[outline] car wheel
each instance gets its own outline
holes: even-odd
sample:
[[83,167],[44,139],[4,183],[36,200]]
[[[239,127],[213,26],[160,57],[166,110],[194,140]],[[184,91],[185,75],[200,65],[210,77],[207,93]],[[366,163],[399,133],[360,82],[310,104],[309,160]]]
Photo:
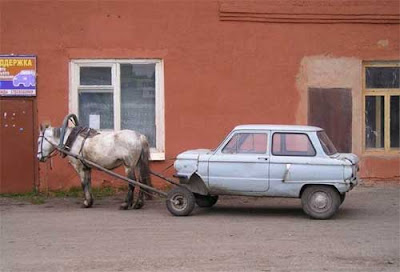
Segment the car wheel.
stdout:
[[334,215],[337,211],[339,207],[341,202],[340,195],[333,187],[320,185],[313,185],[315,186],[310,186],[305,189],[301,197],[302,204],[304,212],[314,219],[328,219]]
[[218,200],[218,195],[214,196],[210,195],[204,195],[194,194],[195,196],[195,200],[196,204],[200,207],[205,207],[203,208],[211,207],[216,204],[216,203]]
[[170,191],[167,196],[166,206],[170,213],[176,216],[186,216],[190,214],[193,210],[195,206],[195,199],[193,193],[191,192],[187,189],[183,187],[176,187]]

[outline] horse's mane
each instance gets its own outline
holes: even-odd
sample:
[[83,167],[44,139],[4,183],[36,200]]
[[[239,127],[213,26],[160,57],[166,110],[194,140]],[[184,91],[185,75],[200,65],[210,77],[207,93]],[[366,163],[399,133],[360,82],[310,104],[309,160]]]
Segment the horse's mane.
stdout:
[[61,128],[52,128],[53,130],[53,136],[57,138],[60,138],[61,134]]

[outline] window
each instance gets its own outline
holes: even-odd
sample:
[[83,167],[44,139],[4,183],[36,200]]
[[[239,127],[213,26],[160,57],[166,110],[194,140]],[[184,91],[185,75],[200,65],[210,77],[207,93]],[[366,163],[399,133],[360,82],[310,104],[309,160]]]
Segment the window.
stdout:
[[278,156],[315,156],[316,154],[315,150],[309,138],[306,134],[288,133],[274,133],[273,137],[273,141],[272,154]]
[[366,151],[379,151],[383,152],[398,151],[400,147],[400,110],[400,62],[369,62],[364,64],[363,71],[364,75],[363,86],[364,114],[364,146]]
[[326,131],[318,131],[317,134],[318,137],[322,147],[325,153],[330,156],[337,153],[337,151],[334,145],[328,136],[325,132]]
[[102,130],[114,130],[129,129],[137,131],[147,136],[151,147],[151,160],[161,160],[165,159],[164,148],[164,100],[163,77],[163,66],[161,60],[135,60],[72,60],[70,67],[70,87],[70,111],[77,114],[82,125]]
[[265,154],[267,150],[267,134],[261,133],[239,133],[234,135],[223,149],[221,153],[238,154]]

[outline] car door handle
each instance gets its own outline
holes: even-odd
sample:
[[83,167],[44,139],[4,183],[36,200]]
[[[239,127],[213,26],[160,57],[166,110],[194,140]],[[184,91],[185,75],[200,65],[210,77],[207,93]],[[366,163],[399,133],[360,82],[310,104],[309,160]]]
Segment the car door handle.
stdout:
[[258,157],[258,160],[263,160],[268,161],[268,157]]

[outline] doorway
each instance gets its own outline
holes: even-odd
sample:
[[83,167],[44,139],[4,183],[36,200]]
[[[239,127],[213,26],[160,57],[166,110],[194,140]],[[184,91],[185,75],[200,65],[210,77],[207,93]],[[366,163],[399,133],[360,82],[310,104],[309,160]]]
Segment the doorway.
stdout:
[[35,127],[35,123],[34,98],[2,98],[0,100],[0,176],[0,193],[24,193],[33,191],[36,181],[36,170],[35,138],[36,134]]
[[308,93],[308,124],[314,126],[320,127],[324,129],[336,147],[339,153],[352,153],[352,102],[351,89],[343,88],[309,88]]

